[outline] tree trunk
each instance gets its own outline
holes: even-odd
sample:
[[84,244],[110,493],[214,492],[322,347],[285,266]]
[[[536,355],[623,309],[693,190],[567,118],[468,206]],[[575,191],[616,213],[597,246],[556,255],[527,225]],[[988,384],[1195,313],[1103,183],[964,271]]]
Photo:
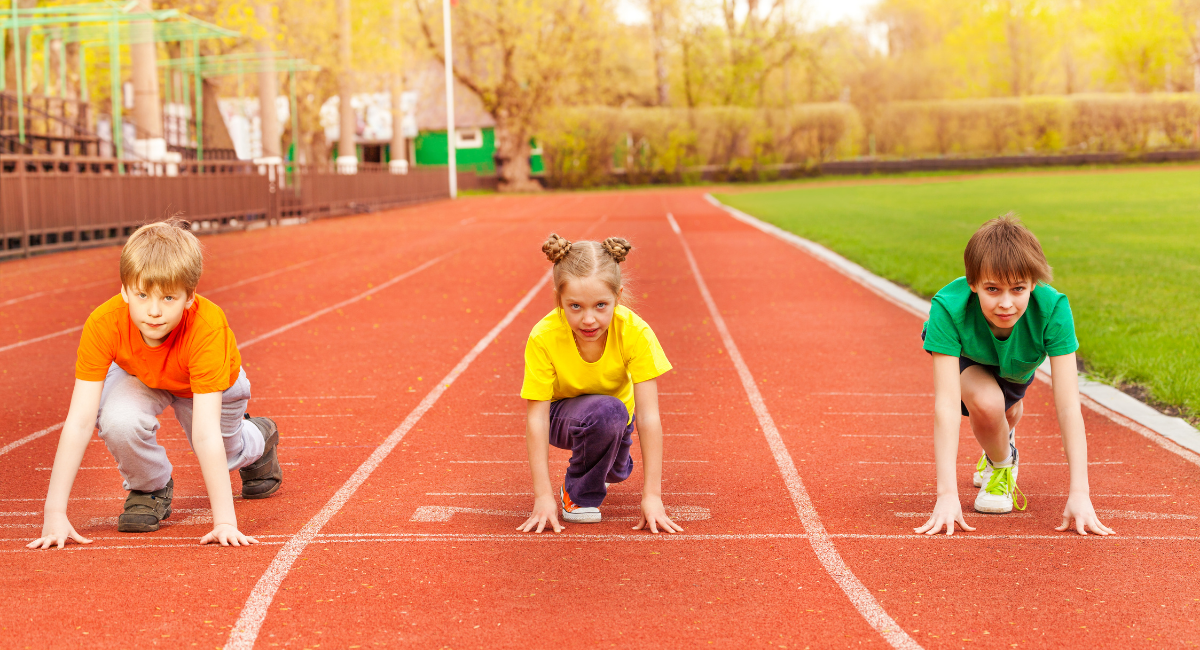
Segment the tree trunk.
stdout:
[[499,108],[493,116],[496,121],[495,132],[495,148],[494,159],[498,181],[498,189],[505,192],[532,191],[541,191],[541,185],[529,177],[531,173],[529,162],[530,150],[528,125],[517,119],[512,118],[506,108]]
[[[272,60],[258,75],[259,107],[261,139],[261,157],[266,158],[282,158],[281,139],[281,131],[276,110],[277,87],[278,79]],[[271,5],[261,1],[255,7],[256,19],[266,32],[265,37],[256,42],[256,52],[269,56],[273,51],[275,32]]]
[[357,121],[352,105],[352,96],[355,90],[351,56],[351,37],[350,0],[337,0],[339,30],[339,96],[340,128],[337,165],[339,173],[355,174],[357,169],[356,133]]
[[664,107],[669,105],[669,89],[667,77],[667,69],[665,35],[666,25],[664,0],[658,0],[650,3],[652,34],[653,40],[652,44],[656,78],[657,98],[658,105]]

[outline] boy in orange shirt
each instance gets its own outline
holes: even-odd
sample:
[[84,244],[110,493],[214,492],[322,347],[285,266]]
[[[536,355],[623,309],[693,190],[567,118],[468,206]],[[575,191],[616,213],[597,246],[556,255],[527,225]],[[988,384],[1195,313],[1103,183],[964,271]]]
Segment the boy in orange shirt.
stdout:
[[195,293],[203,267],[201,247],[197,238],[173,220],[141,226],[124,245],[120,261],[121,293],[94,310],[85,323],[76,364],[76,382],[54,462],[46,501],[42,535],[29,548],[63,547],[68,538],[81,543],[91,543],[75,530],[65,515],[70,491],[94,427],[115,458],[129,494],[117,527],[120,532],[148,532],[158,530],[161,521],[170,516],[173,490],[172,466],[157,440],[158,416],[171,405],[198,459],[211,504],[213,527],[199,542],[238,546],[258,543],[238,530],[228,471],[240,469],[243,499],[267,498],[277,491],[283,478],[277,456],[278,430],[272,419],[245,415],[251,386],[242,367],[236,341],[221,308]]

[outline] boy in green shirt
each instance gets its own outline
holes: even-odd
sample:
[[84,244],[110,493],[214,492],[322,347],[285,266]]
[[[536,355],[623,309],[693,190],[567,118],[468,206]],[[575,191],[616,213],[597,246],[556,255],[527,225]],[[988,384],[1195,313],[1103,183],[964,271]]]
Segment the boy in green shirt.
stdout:
[[956,523],[967,531],[974,531],[964,520],[957,492],[955,472],[961,415],[969,417],[973,433],[984,450],[973,481],[980,489],[974,504],[976,511],[995,514],[1012,512],[1020,459],[1015,444],[1015,428],[1023,413],[1022,399],[1039,365],[1049,356],[1055,404],[1070,473],[1070,489],[1059,532],[1074,527],[1080,534],[1097,533],[1105,536],[1114,532],[1099,521],[1089,497],[1086,440],[1078,390],[1075,352],[1078,347],[1068,298],[1045,283],[1051,279],[1051,269],[1035,236],[1018,220],[1008,215],[987,221],[971,238],[964,253],[966,276],[950,283],[933,298],[929,318],[922,333],[924,348],[934,357],[935,415],[934,439],[937,480],[937,501],[930,519],[915,532],[953,534]]

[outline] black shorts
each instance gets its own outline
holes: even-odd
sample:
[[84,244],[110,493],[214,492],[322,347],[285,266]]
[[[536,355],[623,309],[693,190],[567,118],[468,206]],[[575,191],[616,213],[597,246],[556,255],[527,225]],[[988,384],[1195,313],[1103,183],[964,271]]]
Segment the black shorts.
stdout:
[[[1021,384],[1004,379],[1000,377],[998,367],[979,363],[964,356],[959,357],[960,374],[968,368],[977,365],[982,367],[994,377],[1003,394],[1006,411],[1018,402],[1022,400],[1028,388],[1032,383],[1036,376],[1031,376],[1029,381]],[[960,401],[961,412],[963,416],[969,417],[970,413],[965,404]],[[925,332],[923,328],[920,340],[925,341]],[[932,356],[932,352],[928,353]]]
[[[1035,377],[1031,377],[1028,382],[1023,384],[1010,381],[999,377],[999,367],[979,363],[966,357],[959,356],[960,374],[971,366],[980,366],[990,373],[995,379],[1003,394],[1006,411],[1018,402],[1022,400],[1028,388],[1032,383]],[[962,415],[969,417],[970,413],[964,403],[960,401]]]

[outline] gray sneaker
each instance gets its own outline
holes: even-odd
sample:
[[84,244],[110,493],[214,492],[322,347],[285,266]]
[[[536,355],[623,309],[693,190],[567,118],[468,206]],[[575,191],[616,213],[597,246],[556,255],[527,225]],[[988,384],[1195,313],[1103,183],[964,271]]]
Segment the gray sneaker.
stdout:
[[242,481],[242,490],[241,494],[244,499],[262,499],[273,495],[282,484],[282,472],[277,453],[279,434],[277,426],[272,419],[264,417],[247,418],[264,435],[265,445],[263,455],[252,464],[239,470]]

